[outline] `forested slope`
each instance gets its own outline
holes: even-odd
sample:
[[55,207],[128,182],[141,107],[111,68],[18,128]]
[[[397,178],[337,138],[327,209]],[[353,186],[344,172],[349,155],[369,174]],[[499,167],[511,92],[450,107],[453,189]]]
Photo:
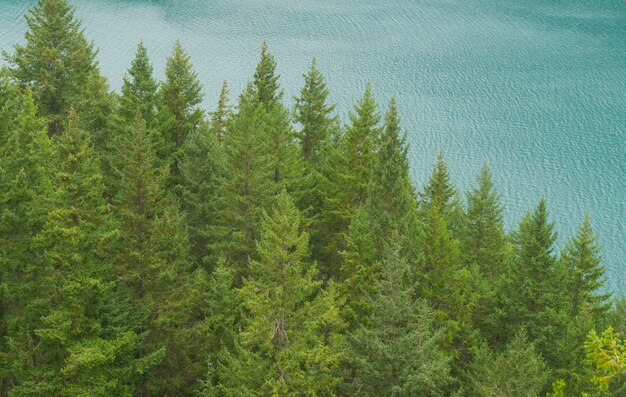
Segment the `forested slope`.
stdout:
[[26,16],[29,28],[24,44],[4,52],[5,66],[0,73],[0,396],[448,396],[625,395],[626,348],[618,333],[626,331],[626,303],[606,293],[600,250],[588,216],[563,247],[555,247],[556,233],[544,199],[528,211],[513,232],[504,230],[503,205],[486,164],[468,193],[455,189],[441,154],[426,186],[414,186],[410,168],[432,165],[408,164],[405,134],[393,97],[382,107],[368,86],[345,122],[336,115],[323,74],[312,61],[293,109],[286,108],[274,59],[265,43],[248,88],[232,101],[225,83],[215,110],[207,114],[201,107],[204,93],[189,56],[179,42],[167,60],[164,82],[155,80],[147,49],[140,43],[120,93],[111,92],[97,66],[95,46],[86,38],[67,0],[40,0]]

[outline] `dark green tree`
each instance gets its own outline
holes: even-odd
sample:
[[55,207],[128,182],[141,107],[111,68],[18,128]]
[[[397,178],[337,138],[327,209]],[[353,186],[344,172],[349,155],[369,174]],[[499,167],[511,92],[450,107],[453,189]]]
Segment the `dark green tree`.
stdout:
[[434,325],[433,312],[425,301],[416,300],[412,272],[408,262],[401,256],[401,245],[398,238],[396,244],[387,249],[382,265],[382,277],[376,283],[376,292],[371,298],[372,311],[370,323],[359,327],[349,338],[350,342],[348,357],[354,368],[354,378],[350,394],[368,396],[429,396],[444,395],[445,386],[450,382],[450,357],[440,346],[445,333]]
[[156,148],[158,157],[171,167],[168,186],[173,187],[181,185],[180,176],[180,159],[182,148],[189,135],[204,123],[204,115],[199,106],[202,101],[202,87],[197,75],[192,66],[190,56],[185,52],[181,43],[177,41],[170,57],[167,58],[165,72],[165,81],[161,84],[160,91],[159,127],[161,136]]
[[228,124],[231,120],[232,116],[232,111],[229,102],[230,98],[229,93],[229,88],[226,80],[223,84],[218,101],[217,107],[215,111],[210,113],[211,118],[210,123],[210,127],[213,133],[217,136],[219,141],[222,142],[228,129]]
[[244,314],[241,331],[238,337],[236,353],[227,356],[220,374],[220,387],[226,395],[240,395],[261,396],[332,395],[341,379],[337,370],[342,351],[335,345],[342,326],[333,287],[325,291],[321,289],[321,283],[316,280],[316,266],[308,261],[308,235],[300,230],[300,214],[289,195],[284,191],[277,196],[271,215],[264,215],[258,246],[258,259],[250,262],[250,274],[240,291],[243,300]]
[[605,317],[612,304],[611,299],[612,294],[603,292],[605,284],[604,274],[605,270],[601,263],[600,248],[597,242],[597,238],[592,228],[589,214],[586,214],[577,235],[566,244],[561,256],[563,263],[570,278],[570,291],[573,314],[578,315],[585,307],[593,311],[597,320]]
[[29,91],[24,92],[4,77],[0,77],[0,192],[0,272],[0,395],[6,395],[14,380],[11,370],[11,357],[8,353],[7,338],[15,332],[22,322],[34,321],[34,313],[26,310],[25,304],[30,298],[30,291],[26,284],[28,278],[27,271],[35,265],[33,239],[40,232],[46,217],[46,208],[42,204],[42,198],[47,197],[51,189],[51,173],[47,165],[54,151],[47,135],[44,120],[36,116],[36,108]]
[[26,269],[22,287],[28,298],[24,305],[24,311],[32,313],[32,321],[17,322],[8,338],[9,352],[12,358],[12,373],[16,381],[11,393],[18,395],[103,395],[132,393],[134,383],[142,367],[149,366],[149,357],[135,357],[138,343],[137,335],[123,326],[110,281],[113,267],[111,247],[115,246],[118,236],[118,229],[103,198],[103,184],[99,169],[99,163],[86,133],[80,130],[74,114],[70,113],[69,123],[59,138],[54,161],[53,190],[46,199],[47,216],[42,229],[35,237],[36,256]]
[[488,346],[484,345],[477,349],[474,359],[467,372],[469,390],[468,393],[473,396],[487,397],[498,396],[540,396],[549,378],[549,370],[541,356],[536,350],[533,344],[528,341],[524,333],[520,332],[512,340],[505,351],[498,353],[491,351]]
[[130,68],[124,77],[122,88],[122,94],[120,98],[119,111],[121,117],[126,123],[134,124],[138,116],[146,123],[148,129],[153,130],[155,127],[156,118],[158,107],[157,97],[158,91],[158,84],[153,75],[153,68],[150,62],[148,54],[143,42],[140,42]]
[[341,253],[346,247],[344,235],[348,229],[351,219],[360,206],[364,204],[367,198],[367,192],[373,165],[378,149],[379,136],[381,129],[379,124],[381,117],[377,110],[377,106],[372,94],[369,84],[362,98],[355,107],[355,111],[350,114],[351,125],[347,127],[345,133],[340,137],[336,147],[331,150],[322,172],[324,177],[323,182],[322,211],[317,226],[313,232],[315,241],[320,245],[316,250],[319,263],[324,276],[338,278],[341,264]]
[[338,127],[338,118],[334,114],[337,105],[329,103],[329,93],[324,76],[317,67],[315,57],[307,74],[304,75],[304,85],[300,91],[300,96],[295,98],[294,120],[302,126],[298,134],[303,156],[311,168],[318,168],[327,150],[332,135]]
[[10,74],[24,86],[30,87],[38,107],[38,114],[47,120],[49,133],[53,135],[61,132],[71,108],[80,114],[82,125],[98,138],[97,134],[105,127],[111,105],[106,82],[100,74],[95,58],[97,53],[93,45],[84,36],[79,22],[75,17],[75,10],[67,0],[39,0],[26,17],[29,29],[26,35],[26,44],[15,46],[13,55],[3,54],[10,65]]

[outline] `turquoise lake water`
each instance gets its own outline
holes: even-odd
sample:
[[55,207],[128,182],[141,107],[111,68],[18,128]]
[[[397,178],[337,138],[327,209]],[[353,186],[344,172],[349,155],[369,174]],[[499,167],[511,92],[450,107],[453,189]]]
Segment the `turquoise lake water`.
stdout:
[[[611,288],[626,291],[626,7],[624,0],[169,0],[74,0],[88,36],[100,48],[99,63],[114,89],[118,89],[140,39],[148,46],[157,72],[162,77],[164,60],[178,38],[189,51],[204,84],[207,108],[213,108],[223,79],[229,81],[234,95],[239,93],[254,70],[262,40],[266,39],[278,60],[287,99],[296,94],[313,55],[328,78],[333,100],[341,104],[339,111],[344,116],[369,81],[383,104],[392,95],[397,96],[410,142],[414,177],[421,188],[440,148],[460,189],[468,189],[484,161],[489,163],[505,203],[507,227],[513,228],[524,212],[533,207],[543,194],[547,200],[561,238],[572,235],[587,209],[599,234]],[[22,42],[26,26],[22,16],[36,0],[0,0],[0,48],[8,50],[13,43]]]

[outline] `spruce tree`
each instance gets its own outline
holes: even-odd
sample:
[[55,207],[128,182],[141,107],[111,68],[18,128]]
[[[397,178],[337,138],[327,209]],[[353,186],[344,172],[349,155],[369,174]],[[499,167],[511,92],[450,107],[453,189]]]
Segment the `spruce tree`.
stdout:
[[611,305],[611,293],[606,293],[602,291],[605,284],[604,274],[605,270],[601,263],[600,248],[597,242],[597,238],[592,228],[589,214],[587,213],[576,236],[567,243],[561,255],[562,260],[570,279],[569,284],[570,296],[572,303],[573,315],[577,315],[585,308],[591,309],[597,319],[604,318]]
[[222,142],[228,129],[228,124],[232,117],[231,107],[229,103],[230,98],[228,85],[226,81],[224,81],[219,97],[216,110],[209,115],[211,116],[210,125],[211,130],[218,138],[219,142]]
[[323,168],[323,180],[322,213],[313,234],[318,246],[316,250],[322,273],[326,277],[338,278],[341,264],[341,258],[340,254],[347,246],[343,235],[348,229],[352,217],[360,206],[365,203],[372,169],[378,148],[378,143],[380,132],[379,124],[381,117],[377,110],[377,106],[372,94],[371,87],[368,85],[362,98],[355,107],[355,111],[350,114],[351,124],[340,138],[336,147],[331,150]]
[[508,268],[511,255],[511,247],[504,232],[503,213],[503,207],[500,201],[500,196],[495,190],[489,168],[485,165],[478,176],[476,186],[467,193],[467,208],[460,241],[462,258],[465,265],[470,267],[474,274],[474,288],[478,297],[473,316],[474,326],[479,329],[482,335],[494,347],[500,342],[502,315],[501,298],[504,279],[508,276]]
[[302,126],[298,135],[304,159],[308,162],[310,168],[318,169],[329,144],[331,136],[337,128],[338,118],[334,114],[337,105],[328,103],[329,92],[323,74],[318,70],[315,57],[307,74],[304,75],[304,85],[300,91],[300,96],[295,98],[294,120]]
[[492,352],[486,344],[478,348],[473,361],[469,367],[467,372],[469,392],[472,396],[535,396],[540,396],[549,378],[549,368],[536,350],[533,344],[528,341],[524,333],[520,332],[512,340],[504,352],[498,353]]
[[98,162],[86,133],[80,130],[74,114],[70,112],[70,119],[58,141],[54,162],[53,190],[46,200],[47,216],[41,230],[34,239],[37,255],[26,271],[22,287],[27,298],[24,311],[33,313],[32,321],[22,321],[16,324],[8,338],[14,376],[17,381],[11,392],[17,395],[81,395],[89,393],[99,395],[132,393],[138,369],[147,364],[144,358],[134,358],[138,342],[137,335],[123,326],[112,290],[111,276],[113,268],[111,247],[115,245],[118,235],[117,227],[102,196],[103,188]]
[[0,264],[0,395],[5,395],[14,381],[14,377],[11,373],[12,360],[6,343],[22,322],[34,321],[34,313],[26,310],[25,304],[30,298],[27,286],[27,271],[35,265],[33,239],[41,230],[47,212],[41,200],[50,193],[51,186],[50,179],[52,175],[48,166],[53,150],[51,143],[47,137],[44,120],[38,117],[32,96],[28,91],[23,92],[14,84],[4,77],[0,77],[0,193]]
[[[113,201],[114,212],[120,224],[121,244],[118,251],[117,281],[121,295],[127,299],[129,317],[128,322],[141,334],[146,334],[141,344],[142,353],[163,359],[152,371],[146,372],[138,391],[140,395],[169,394],[188,392],[194,388],[196,379],[204,373],[202,333],[195,335],[196,340],[189,340],[189,336],[194,334],[194,327],[201,326],[202,316],[195,317],[204,299],[193,291],[208,283],[208,279],[201,272],[194,274],[191,269],[189,246],[184,220],[172,196],[165,189],[168,168],[155,168],[156,159],[151,141],[140,119],[131,130],[121,137],[118,150],[119,161],[118,176],[121,182],[119,192]],[[186,324],[182,328],[178,324]]]
[[289,195],[284,191],[277,196],[271,215],[265,214],[257,247],[258,259],[250,262],[250,274],[240,291],[245,311],[235,353],[226,357],[224,368],[220,372],[220,387],[226,395],[267,395],[284,396],[307,395],[333,395],[340,379],[337,368],[341,353],[334,345],[337,331],[341,328],[332,286],[328,291],[322,291],[320,282],[315,280],[317,268],[308,261],[308,235],[300,230],[300,214]]
[[263,42],[261,50],[261,57],[259,62],[256,67],[253,79],[253,83],[255,100],[268,108],[272,108],[276,105],[280,105],[280,102],[283,96],[283,92],[280,88],[279,81],[280,76],[276,74],[276,69],[277,63],[273,55],[269,52],[269,48],[267,42]]
[[416,300],[411,269],[407,261],[402,257],[400,240],[395,232],[396,243],[387,249],[382,265],[382,277],[376,284],[376,292],[372,297],[372,312],[369,324],[360,326],[350,337],[348,358],[354,368],[354,379],[350,394],[368,396],[391,396],[444,395],[444,388],[450,381],[450,357],[442,350],[443,331],[434,325],[433,312],[425,301]]
[[546,201],[541,199],[535,210],[524,217],[515,236],[515,255],[509,279],[503,291],[503,305],[508,320],[504,326],[513,327],[505,330],[505,334],[515,333],[521,327],[526,328],[530,342],[534,342],[539,352],[552,368],[559,368],[563,363],[562,345],[553,343],[562,335],[562,331],[566,328],[570,309],[562,287],[566,281],[564,273],[558,265],[553,250],[553,245],[557,237],[553,223],[548,220]]
[[190,56],[184,51],[181,43],[177,41],[171,55],[166,61],[165,80],[161,85],[159,93],[160,97],[159,121],[161,137],[156,149],[158,157],[166,163],[170,164],[171,169],[168,187],[175,187],[181,185],[180,176],[180,157],[182,148],[188,136],[203,124],[204,115],[198,105],[202,102],[201,84],[196,73],[193,69]]
[[26,17],[29,29],[26,35],[26,45],[16,45],[12,55],[4,54],[10,66],[10,73],[21,85],[31,87],[38,109],[38,114],[47,120],[49,134],[54,135],[61,132],[71,109],[75,109],[81,117],[81,125],[93,134],[95,139],[99,138],[98,133],[104,129],[110,109],[110,100],[106,82],[100,74],[95,58],[97,53],[92,43],[88,42],[84,36],[80,23],[75,17],[75,10],[67,0],[39,0]]
[[127,123],[133,124],[138,116],[144,121],[149,129],[154,129],[156,120],[158,84],[153,76],[153,68],[150,62],[146,48],[142,42],[140,42],[130,68],[124,77],[122,88],[122,94],[120,98],[119,113],[123,120]]
[[224,150],[219,141],[220,137],[216,134],[216,130],[202,127],[191,133],[184,145],[182,150],[180,171],[182,183],[181,206],[186,215],[192,255],[196,264],[204,266],[208,269],[210,265],[211,226],[215,225],[218,212],[218,193],[221,179],[224,173]]

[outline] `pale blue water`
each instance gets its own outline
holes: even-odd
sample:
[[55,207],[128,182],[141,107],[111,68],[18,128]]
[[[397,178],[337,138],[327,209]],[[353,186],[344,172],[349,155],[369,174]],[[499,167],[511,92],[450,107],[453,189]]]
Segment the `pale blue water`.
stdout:
[[[140,40],[145,40],[158,73],[162,75],[164,60],[176,39],[180,39],[192,55],[193,61],[204,83],[208,107],[213,108],[222,80],[228,80],[235,94],[240,92],[253,72],[262,39],[267,39],[278,60],[287,99],[296,94],[311,58],[316,55],[343,115],[360,95],[367,81],[371,82],[381,101],[396,94],[409,135],[414,176],[421,187],[440,148],[443,152],[459,187],[466,189],[484,162],[489,162],[506,205],[507,227],[514,227],[519,217],[545,195],[562,238],[573,234],[586,209],[591,214],[602,245],[611,288],[626,291],[626,6],[622,0],[212,0],[75,0],[87,34],[100,49],[100,66],[116,90]],[[22,42],[26,27],[22,15],[36,0],[0,0],[0,48],[8,49],[14,42]]]

